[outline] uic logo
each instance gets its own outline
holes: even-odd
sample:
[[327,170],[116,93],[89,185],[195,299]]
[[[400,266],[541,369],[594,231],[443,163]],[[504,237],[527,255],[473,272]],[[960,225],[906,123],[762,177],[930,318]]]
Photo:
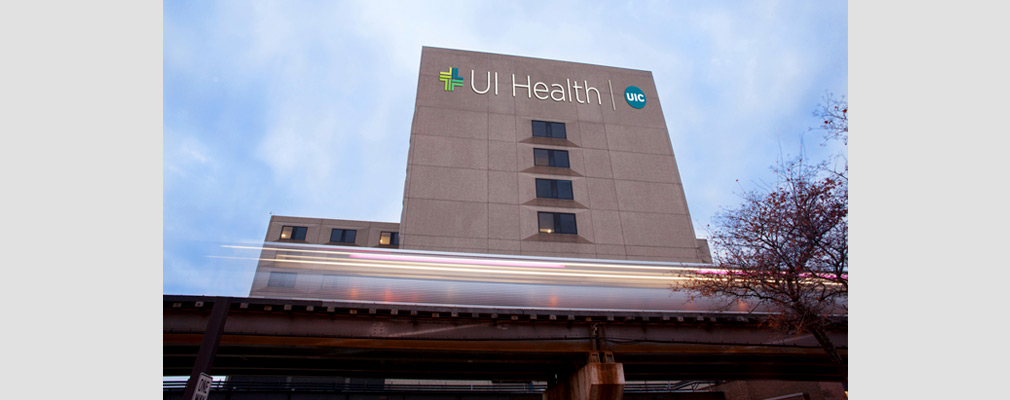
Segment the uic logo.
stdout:
[[463,85],[463,78],[459,76],[459,69],[457,68],[450,67],[448,72],[439,72],[439,80],[444,82],[445,85],[444,90],[447,91],[454,91],[455,87]]
[[639,88],[635,86],[628,86],[625,91],[625,98],[628,104],[633,108],[640,109],[644,107],[646,103],[646,98],[644,92]]

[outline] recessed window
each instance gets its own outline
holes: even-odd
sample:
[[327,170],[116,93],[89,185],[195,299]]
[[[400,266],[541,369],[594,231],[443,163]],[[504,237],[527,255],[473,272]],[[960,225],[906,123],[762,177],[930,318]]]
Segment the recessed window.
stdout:
[[267,287],[292,288],[295,286],[296,273],[278,272],[271,272],[268,280]]
[[330,238],[330,242],[341,243],[354,243],[356,236],[356,230],[340,229],[332,229]]
[[538,179],[536,181],[536,193],[538,198],[572,199],[573,200],[572,181],[568,180]]
[[564,123],[542,121],[532,120],[532,126],[533,136],[540,137],[556,138],[565,139],[566,137],[566,128]]
[[289,226],[283,226],[281,232],[280,239],[285,240],[305,240],[306,235],[307,231],[307,227]]
[[381,232],[379,245],[399,245],[399,236],[398,232]]
[[538,218],[539,232],[544,233],[553,234],[557,233],[564,234],[577,234],[577,230],[575,214],[566,213],[538,212]]
[[568,168],[570,167],[568,151],[547,149],[540,149],[534,148],[534,157],[535,165],[540,166],[546,166]]

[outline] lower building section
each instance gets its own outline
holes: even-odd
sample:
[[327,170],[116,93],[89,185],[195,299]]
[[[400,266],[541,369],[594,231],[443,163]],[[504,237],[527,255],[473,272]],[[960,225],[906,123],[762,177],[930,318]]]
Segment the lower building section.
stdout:
[[[445,202],[444,207],[453,208],[458,220],[420,221],[422,226],[432,226],[435,231],[418,230],[411,234],[403,234],[399,223],[279,216],[271,216],[264,243],[272,243],[387,248],[448,252],[598,259],[708,263],[711,259],[706,240],[693,238],[673,228],[678,222],[661,215],[641,215],[616,211],[588,210],[567,213],[545,208],[512,206],[496,204],[481,205],[477,211],[449,202]],[[444,229],[461,233],[459,237],[439,235]],[[262,255],[262,259],[272,259],[276,254],[266,249]],[[674,246],[667,241],[674,236],[684,236]],[[444,214],[447,210],[430,210],[429,216]]]
[[317,244],[364,247],[376,247],[399,248],[399,223],[330,219],[283,216],[271,216],[264,242],[307,244]]

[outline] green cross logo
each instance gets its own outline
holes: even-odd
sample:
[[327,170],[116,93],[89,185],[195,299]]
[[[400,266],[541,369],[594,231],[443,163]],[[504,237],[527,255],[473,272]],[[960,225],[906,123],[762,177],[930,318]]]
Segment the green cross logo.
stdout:
[[448,72],[439,72],[439,80],[445,83],[444,91],[454,91],[455,87],[463,85],[463,78],[459,76],[459,69],[457,68],[450,67]]

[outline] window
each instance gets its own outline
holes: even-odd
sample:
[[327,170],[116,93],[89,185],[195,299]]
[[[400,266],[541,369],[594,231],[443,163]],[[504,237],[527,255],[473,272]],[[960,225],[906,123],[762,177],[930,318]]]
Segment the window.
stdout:
[[564,139],[566,138],[566,128],[564,123],[540,121],[532,120],[532,126],[533,136],[538,137],[544,137]]
[[538,218],[539,232],[552,234],[556,233],[565,234],[577,234],[577,230],[575,214],[567,213],[538,212]]
[[307,232],[307,227],[289,226],[283,226],[281,232],[280,239],[285,240],[304,240]]
[[398,237],[399,237],[398,232],[381,232],[379,245],[398,245],[399,243]]
[[332,229],[330,238],[330,242],[345,243],[354,243],[356,236],[356,230],[340,229]]
[[271,272],[268,280],[267,287],[294,288],[295,285],[296,273],[278,272]]
[[547,166],[567,168],[570,168],[568,151],[561,150],[541,149],[534,148],[534,157],[535,165],[540,166]]
[[538,179],[536,181],[536,194],[538,198],[573,199],[572,181],[568,180]]
[[322,282],[321,287],[323,289],[334,289],[339,287],[339,283],[341,279],[341,277],[337,275],[324,274],[322,278]]

